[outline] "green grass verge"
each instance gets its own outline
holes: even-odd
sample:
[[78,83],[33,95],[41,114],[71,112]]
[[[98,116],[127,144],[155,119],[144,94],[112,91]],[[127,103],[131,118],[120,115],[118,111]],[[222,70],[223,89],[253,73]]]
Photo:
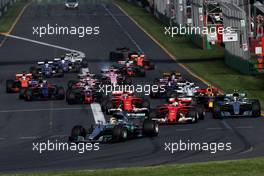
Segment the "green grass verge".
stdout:
[[144,9],[132,4],[128,3],[123,0],[114,0],[114,2],[118,4],[123,9],[142,27],[160,43],[178,59],[178,61],[189,59],[192,59],[192,61],[184,64],[191,69],[194,73],[203,78],[212,84],[217,86],[226,92],[232,91],[235,89],[242,91],[244,91],[251,97],[259,98],[264,109],[264,77],[259,77],[261,78],[251,76],[243,75],[233,70],[226,66],[223,60],[213,60],[203,61],[199,62],[199,59],[218,58],[224,56],[224,50],[215,47],[211,50],[202,50],[193,45],[185,36],[178,36],[174,38],[169,37],[164,35],[163,24],[160,22],[149,13],[144,10]]
[[78,171],[74,172],[54,173],[43,173],[39,174],[39,173],[32,174],[26,173],[28,174],[16,174],[16,176],[224,176],[263,176],[264,170],[263,164],[264,160],[262,157],[257,159],[230,161],[213,162],[203,163],[188,164],[168,165],[152,167],[129,168],[119,169],[109,169],[90,171]]
[[27,1],[23,0],[19,0],[21,1],[16,2],[12,7],[8,9],[7,13],[0,19],[0,32],[4,33],[9,31],[9,30],[17,17],[23,8],[27,3]]

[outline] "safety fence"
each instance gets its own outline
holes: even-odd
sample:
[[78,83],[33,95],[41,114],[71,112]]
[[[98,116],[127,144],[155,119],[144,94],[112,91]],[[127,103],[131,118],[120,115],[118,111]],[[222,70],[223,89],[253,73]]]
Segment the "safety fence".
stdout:
[[178,26],[193,27],[201,29],[215,27],[215,29],[230,27],[232,29],[230,34],[225,34],[225,39],[229,41],[223,41],[224,34],[220,34],[216,33],[216,35],[206,34],[208,35],[191,33],[186,35],[193,43],[202,49],[210,49],[212,44],[225,47],[225,63],[232,68],[244,74],[250,74],[255,75],[264,73],[263,64],[263,58],[252,54],[255,50],[255,46],[252,50],[252,42],[258,43],[249,39],[249,32],[250,24],[248,20],[250,16],[248,11],[249,7],[245,5],[247,0],[170,0],[125,0],[138,5],[144,8],[150,12],[163,23],[168,26],[173,26],[180,27]]

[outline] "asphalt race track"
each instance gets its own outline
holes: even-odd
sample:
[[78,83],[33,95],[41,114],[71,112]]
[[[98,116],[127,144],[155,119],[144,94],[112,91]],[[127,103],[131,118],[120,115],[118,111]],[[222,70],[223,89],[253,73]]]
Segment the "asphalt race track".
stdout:
[[[206,119],[196,124],[186,125],[162,126],[158,137],[137,139],[115,144],[101,144],[99,151],[80,153],[63,151],[57,152],[45,152],[41,154],[32,150],[32,142],[50,141],[66,141],[73,125],[80,124],[88,127],[95,122],[90,105],[78,105],[70,106],[64,101],[49,101],[25,102],[18,99],[17,94],[5,94],[5,80],[13,77],[16,72],[27,70],[33,64],[42,59],[57,57],[66,52],[58,48],[13,38],[8,38],[0,50],[0,172],[13,172],[46,171],[106,168],[136,166],[145,166],[172,163],[198,162],[203,161],[236,159],[260,156],[264,156],[264,141],[263,137],[264,129],[264,118],[255,118],[214,120],[208,112]],[[206,86],[198,80],[193,78],[182,68],[176,63],[156,44],[113,4],[81,4],[79,10],[65,10],[63,4],[32,3],[27,9],[13,30],[12,35],[84,52],[89,60],[89,68],[93,73],[98,73],[100,69],[110,64],[108,57],[109,52],[117,47],[126,46],[135,50],[139,47],[149,57],[153,59],[157,67],[154,71],[147,72],[146,78],[133,79],[134,83],[144,84],[150,82],[155,78],[160,76],[162,72],[170,70],[178,70],[186,77],[193,80],[202,87]],[[41,38],[32,34],[32,26],[44,26],[48,24],[53,24],[77,26],[100,26],[100,35],[81,38],[74,36],[45,36]],[[179,140],[197,142],[232,142],[232,151],[222,151],[212,155],[210,152],[188,151],[171,154],[164,150],[164,142],[178,142]],[[68,80],[76,77],[76,74],[67,74],[64,79],[51,79],[50,81],[66,86]],[[153,108],[162,102],[158,100],[150,100]]]

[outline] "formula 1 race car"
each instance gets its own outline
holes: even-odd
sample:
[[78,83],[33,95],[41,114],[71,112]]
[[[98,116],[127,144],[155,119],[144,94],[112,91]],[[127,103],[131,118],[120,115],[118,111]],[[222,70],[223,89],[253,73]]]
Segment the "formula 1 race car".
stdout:
[[132,93],[124,92],[113,92],[111,96],[106,97],[102,102],[102,108],[103,112],[106,112],[106,114],[112,114],[125,111],[129,113],[136,113],[148,115],[149,114],[150,104],[148,101],[142,98],[136,96]]
[[93,102],[101,102],[102,96],[97,90],[90,88],[81,88],[77,89],[68,89],[66,95],[66,100],[68,103],[69,104],[89,104]]
[[121,74],[120,74],[118,69],[110,68],[106,68],[108,69],[101,69],[101,73],[100,82],[101,80],[102,84],[117,85],[129,85],[133,82],[125,76]]
[[88,130],[81,126],[80,125],[74,126],[71,132],[71,136],[69,137],[69,141],[77,143],[82,142],[118,142],[125,141],[128,139],[144,137],[144,136],[151,137],[157,136],[159,132],[159,126],[155,121],[148,119],[144,116],[139,116],[136,114],[131,114],[128,116],[123,113],[119,113],[113,115],[108,123],[104,124],[101,121],[94,125]]
[[159,123],[166,124],[174,124],[180,123],[178,124],[192,123],[196,123],[199,119],[199,113],[194,106],[189,106],[185,104],[181,103],[181,101],[178,101],[171,104],[166,104],[159,106],[155,109],[155,111],[150,114],[151,119],[154,120],[158,121]]
[[213,110],[213,117],[217,119],[227,117],[260,117],[261,115],[261,106],[259,100],[246,98],[246,94],[242,93],[235,92],[232,94],[227,94],[222,97],[222,100],[218,99],[215,103]]
[[26,88],[23,92],[20,92],[19,97],[21,99],[23,99],[27,101],[40,100],[64,100],[65,96],[65,93],[64,88],[53,84],[51,84],[47,83],[45,80],[41,82],[34,86]]
[[71,61],[69,62],[76,64],[74,65],[78,65],[84,68],[87,68],[88,66],[88,61],[86,60],[85,55],[77,52],[69,52],[71,53],[66,53],[64,57],[63,55],[62,58],[64,58],[66,60]]
[[21,88],[27,88],[30,84],[30,80],[32,80],[32,75],[33,74],[24,72],[22,73],[16,74],[16,76],[15,80],[6,80],[6,92],[9,93],[17,93],[19,92]]
[[125,61],[119,61],[117,65],[113,65],[112,68],[119,70],[117,72],[123,75],[131,77],[144,77],[146,74],[145,69],[141,67],[137,66],[133,64],[132,65],[130,64],[126,64]]
[[155,69],[155,65],[153,63],[152,64],[150,60],[147,60],[145,55],[143,54],[131,54],[129,58],[129,62],[130,61],[134,62],[135,65],[143,68],[147,70],[151,70]]
[[54,60],[54,64],[52,64],[56,67],[58,68],[56,69],[61,69],[66,73],[70,72],[75,73],[79,72],[81,67],[79,64],[75,64],[75,63],[63,58],[55,58]]
[[64,76],[64,72],[63,69],[59,68],[55,66],[53,61],[46,61],[44,62],[38,62],[38,66],[36,67],[30,67],[30,71],[32,74],[34,78],[44,78],[42,77],[46,78],[57,77],[62,77]]
[[124,60],[128,60],[129,56],[130,54],[131,56],[130,49],[126,47],[122,47],[124,48],[117,48],[116,51],[111,51],[109,55],[109,59],[115,61]]
[[155,66],[150,60],[146,59],[146,56],[143,54],[138,53],[140,52],[130,52],[130,49],[125,47],[123,48],[117,48],[116,51],[112,52],[111,51],[109,56],[110,60],[125,62],[129,62],[130,61],[136,66],[142,67],[143,68],[147,70],[152,70],[156,67]]
[[220,98],[221,99],[222,95],[221,97],[220,91],[219,89],[211,86],[207,86],[209,87],[202,89],[198,89],[197,92],[196,99],[198,103],[199,104],[203,104],[206,110],[211,111],[212,111],[214,106],[214,102]]

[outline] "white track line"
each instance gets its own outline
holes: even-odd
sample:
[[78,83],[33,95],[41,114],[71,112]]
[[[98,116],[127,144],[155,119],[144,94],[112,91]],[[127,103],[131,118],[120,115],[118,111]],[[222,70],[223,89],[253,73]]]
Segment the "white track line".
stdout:
[[224,125],[226,129],[231,130],[232,130],[232,127],[225,121],[223,120],[221,121],[223,125]]
[[223,128],[217,127],[213,128],[208,128],[205,130],[223,130]]
[[142,49],[136,41],[123,26],[114,15],[106,6],[107,5],[103,5],[104,8],[107,12],[112,18],[120,28],[130,40],[137,48],[140,52],[144,51]]
[[176,129],[176,131],[192,131],[194,129]]
[[250,126],[241,126],[237,127],[234,128],[238,129],[252,129],[254,127]]
[[21,137],[18,139],[27,140],[28,140],[40,138],[39,136],[28,136],[26,137]]
[[9,34],[5,34],[6,37],[17,39],[29,42],[34,43],[41,45],[55,48],[63,50],[72,52],[76,52],[83,56],[85,56],[85,54],[83,52],[67,48],[56,45],[50,44],[43,42],[38,41],[26,38],[13,35]]
[[96,103],[92,103],[91,106],[91,107],[93,114],[95,122],[96,123],[99,121],[103,123],[104,125],[106,122],[103,112],[102,112],[100,104]]
[[73,110],[81,110],[85,109],[83,110],[87,109],[85,108],[77,107],[79,108],[51,108],[35,109],[22,109],[6,110],[0,110],[0,113],[13,113],[28,112],[33,112],[48,111],[58,111]]

